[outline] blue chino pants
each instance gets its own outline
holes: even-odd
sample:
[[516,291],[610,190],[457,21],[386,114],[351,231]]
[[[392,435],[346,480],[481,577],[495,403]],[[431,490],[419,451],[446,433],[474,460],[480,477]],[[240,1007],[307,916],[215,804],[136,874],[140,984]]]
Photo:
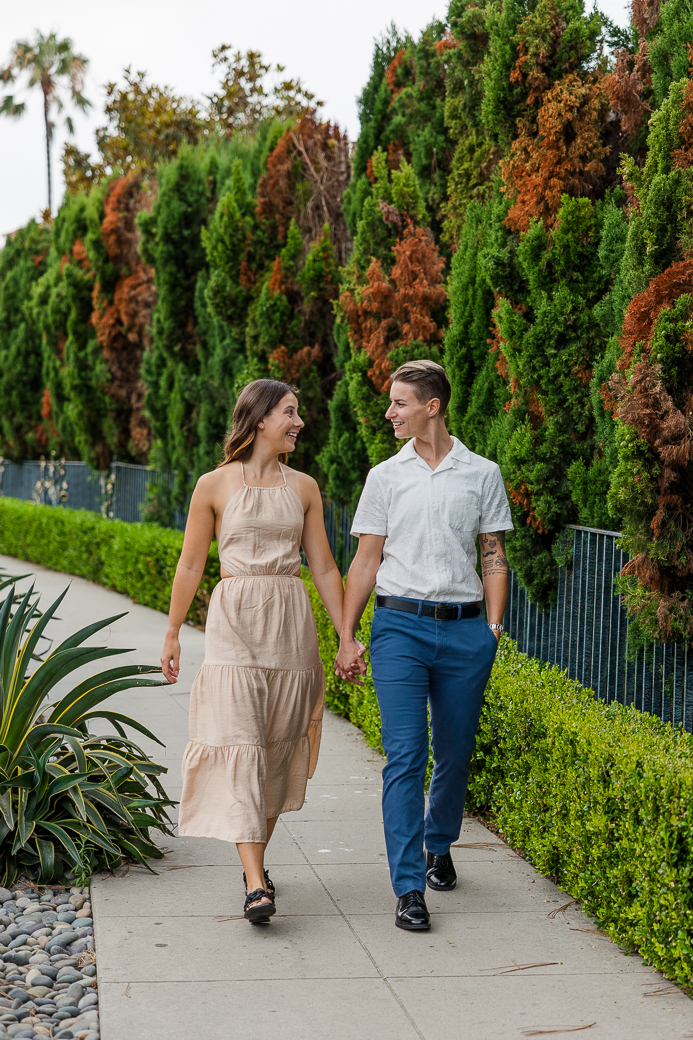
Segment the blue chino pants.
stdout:
[[[388,761],[383,771],[383,818],[391,879],[396,897],[413,890],[426,891],[425,849],[439,856],[447,853],[451,844],[459,839],[471,761],[485,688],[490,675],[497,647],[496,639],[482,616],[446,622],[385,608],[376,608],[371,632],[370,653],[372,673],[381,712],[383,744]],[[425,814],[424,784],[429,750],[427,709],[429,705],[434,766],[429,792],[429,805]]]

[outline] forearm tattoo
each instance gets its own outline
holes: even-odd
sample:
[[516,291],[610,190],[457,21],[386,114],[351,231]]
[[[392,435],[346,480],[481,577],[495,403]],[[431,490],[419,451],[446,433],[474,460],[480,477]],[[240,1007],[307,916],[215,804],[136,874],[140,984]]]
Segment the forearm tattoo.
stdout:
[[508,570],[507,558],[505,552],[505,531],[479,534],[481,553],[481,568],[483,577],[495,575],[507,574]]

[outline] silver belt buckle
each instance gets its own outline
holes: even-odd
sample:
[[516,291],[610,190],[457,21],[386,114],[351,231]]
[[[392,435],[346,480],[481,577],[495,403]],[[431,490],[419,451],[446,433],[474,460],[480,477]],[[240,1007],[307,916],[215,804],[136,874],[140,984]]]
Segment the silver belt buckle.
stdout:
[[446,604],[436,604],[434,608],[434,620],[448,620],[443,614],[447,606]]

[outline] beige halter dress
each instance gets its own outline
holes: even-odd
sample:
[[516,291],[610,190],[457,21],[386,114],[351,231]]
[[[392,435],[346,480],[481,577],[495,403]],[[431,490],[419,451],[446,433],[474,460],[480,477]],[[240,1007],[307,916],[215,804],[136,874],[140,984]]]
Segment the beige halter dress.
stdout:
[[307,780],[317,765],[324,700],[324,674],[318,650],[316,627],[305,585],[295,574],[299,567],[304,514],[300,498],[288,485],[283,467],[284,484],[269,489],[245,484],[229,501],[222,518],[218,543],[221,568],[234,576],[222,579],[212,592],[206,625],[205,660],[192,685],[188,743],[182,763],[183,785],[179,817],[179,835],[212,837],[232,842],[267,842],[266,819],[303,807]]

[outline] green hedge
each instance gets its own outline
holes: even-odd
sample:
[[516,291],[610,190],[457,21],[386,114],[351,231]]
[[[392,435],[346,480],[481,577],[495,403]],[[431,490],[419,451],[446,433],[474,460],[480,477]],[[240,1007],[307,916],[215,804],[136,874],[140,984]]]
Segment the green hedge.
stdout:
[[[650,963],[687,987],[693,982],[693,739],[634,709],[594,701],[593,694],[557,670],[518,652],[514,642],[502,640],[486,696],[472,769],[468,806],[471,812],[491,812],[505,838],[543,873],[555,876],[559,884],[581,902],[617,942],[637,949]],[[0,498],[0,552],[90,579],[165,612],[183,535],[149,525],[120,523],[85,512],[58,509]],[[338,639],[306,571],[326,673],[328,706],[363,729],[367,742],[381,751],[378,705],[370,676],[362,689],[337,680],[332,669]],[[189,616],[198,623],[203,622],[211,590],[219,575],[218,557],[213,547],[200,591]],[[364,615],[359,636],[367,643],[373,604]]]
[[[88,511],[57,508],[5,497],[0,499],[0,552],[57,570],[82,577],[125,594],[135,601],[168,613],[172,583],[183,541],[183,533],[148,524],[133,524],[107,519]],[[217,548],[214,542],[200,587],[187,617],[196,624],[203,625],[211,592],[220,577]]]
[[[467,809],[492,814],[505,839],[533,864],[581,902],[615,941],[638,950],[653,966],[688,987],[693,980],[693,738],[631,708],[595,701],[593,694],[558,670],[520,653],[512,640],[502,639],[485,700],[471,775]],[[327,699],[330,707],[362,727],[368,742],[380,750],[378,706],[370,676],[363,690],[336,679],[332,667],[338,639],[314,590],[310,589],[327,679]],[[360,636],[367,643],[370,615],[364,619]]]

